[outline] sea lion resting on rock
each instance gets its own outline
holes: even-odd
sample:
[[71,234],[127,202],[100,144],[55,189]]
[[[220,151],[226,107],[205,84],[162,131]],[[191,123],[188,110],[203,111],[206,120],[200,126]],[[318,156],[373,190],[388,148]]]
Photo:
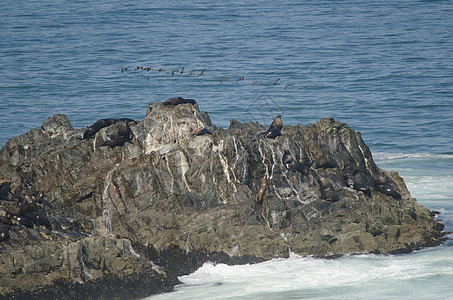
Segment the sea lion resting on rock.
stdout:
[[325,200],[332,202],[334,202],[339,201],[339,197],[336,191],[330,182],[324,177],[321,177],[320,175],[319,179],[318,179],[321,190],[321,197]]
[[348,176],[345,176],[345,178],[347,186],[355,190],[363,192],[366,195],[370,197],[371,197],[371,189],[357,182],[352,178]]
[[278,115],[273,121],[270,126],[269,129],[264,132],[262,132],[258,135],[264,134],[265,137],[273,139],[278,136],[284,135],[281,132],[283,125],[281,118],[281,115]]
[[3,241],[8,239],[9,237],[9,231],[8,227],[1,225],[0,226],[0,241]]
[[383,193],[383,194],[391,196],[394,198],[401,198],[401,196],[389,183],[383,172],[381,172],[376,179],[375,184],[375,189],[379,192]]
[[43,225],[48,228],[52,228],[52,226],[48,218],[40,213],[38,212],[26,212],[22,213],[23,216],[29,219],[34,223],[39,226],[39,225]]
[[0,200],[12,200],[11,186],[11,182],[4,180],[0,180]]
[[117,119],[112,118],[108,119],[101,119],[97,121],[87,129],[85,131],[83,135],[83,139],[87,139],[92,137],[101,129],[105,127],[107,127],[114,124],[118,122],[132,123],[137,124],[137,121],[127,118],[123,118]]
[[267,188],[269,188],[268,184],[267,175],[264,175],[261,181],[261,185],[257,195],[257,203],[261,205],[263,200],[264,195]]
[[181,104],[185,104],[189,103],[193,105],[197,104],[195,103],[197,102],[193,99],[185,99],[181,97],[176,97],[178,98],[170,98],[163,102],[164,105],[171,105],[175,106]]
[[129,127],[128,122],[124,122],[119,128],[118,132],[118,136],[115,137],[110,140],[104,142],[101,146],[108,146],[112,148],[116,147],[117,146],[123,146],[125,142],[131,142],[131,136],[132,132]]
[[111,125],[115,123],[116,123],[116,119],[101,119],[97,121],[87,129],[85,131],[83,135],[83,139],[87,139],[93,137],[99,130],[103,128]]
[[306,165],[294,159],[291,153],[287,150],[284,153],[282,160],[287,170],[291,170],[294,172],[298,171],[302,173],[304,175],[309,175],[310,173],[310,168]]

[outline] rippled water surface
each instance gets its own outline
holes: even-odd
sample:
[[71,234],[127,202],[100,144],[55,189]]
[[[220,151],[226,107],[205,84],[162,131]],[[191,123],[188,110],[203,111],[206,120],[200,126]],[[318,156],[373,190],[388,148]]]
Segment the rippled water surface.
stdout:
[[[291,1],[274,1],[267,3],[252,1],[213,2],[209,1],[169,1],[154,3],[146,1],[3,1],[0,22],[0,97],[0,145],[8,139],[39,125],[54,113],[66,113],[75,127],[85,127],[100,118],[119,116],[143,119],[148,103],[179,95],[197,99],[201,109],[209,112],[214,124],[220,127],[227,127],[231,118],[268,124],[277,112],[283,115],[285,124],[312,123],[324,117],[334,117],[361,132],[373,151],[426,152],[443,153],[452,151],[453,105],[453,5],[450,1],[306,1],[299,3]],[[193,75],[178,74],[171,78],[171,70],[180,70],[184,67],[186,71],[196,70]],[[136,66],[153,67],[151,71],[134,71]],[[196,77],[204,68],[206,76]],[[221,85],[219,80],[223,77],[230,77]],[[128,67],[128,71],[121,73],[122,67]],[[253,81],[263,81],[252,87]],[[280,85],[273,84],[279,77]]]
[[[58,113],[66,114],[75,128],[86,127],[101,118],[122,117],[143,119],[148,103],[178,96],[194,98],[218,127],[228,127],[231,118],[244,122],[253,121],[268,125],[277,114],[282,114],[284,125],[307,124],[328,116],[344,122],[361,133],[381,167],[398,171],[403,175],[412,194],[428,208],[439,210],[448,228],[452,229],[453,121],[453,3],[447,0],[401,1],[227,1],[26,1],[1,1],[0,25],[0,147],[9,139],[42,124],[51,115]],[[277,261],[255,266],[228,267],[207,265],[198,272],[183,279],[184,284],[163,298],[176,299],[181,295],[190,298],[190,291],[211,291],[203,295],[211,299],[218,295],[221,299],[256,297],[271,299],[326,298],[429,298],[439,289],[439,299],[452,298],[451,244],[405,256],[361,256],[329,261],[295,257],[288,261]],[[275,285],[261,285],[271,279],[280,278]],[[151,71],[135,70],[137,66],[152,67]],[[231,272],[242,275],[229,278]],[[205,69],[204,76],[196,76]]]

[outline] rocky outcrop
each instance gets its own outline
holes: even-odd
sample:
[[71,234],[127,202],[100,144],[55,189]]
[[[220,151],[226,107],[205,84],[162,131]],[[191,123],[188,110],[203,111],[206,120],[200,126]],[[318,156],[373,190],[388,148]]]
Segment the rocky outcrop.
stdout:
[[[54,115],[41,126],[8,141],[0,154],[0,176],[5,184],[0,209],[8,233],[0,244],[0,295],[57,295],[111,298],[114,292],[124,298],[134,298],[169,289],[177,282],[176,276],[191,272],[207,260],[229,263],[248,263],[288,256],[290,251],[300,254],[324,257],[352,253],[400,253],[426,246],[439,245],[443,240],[443,225],[435,221],[432,214],[412,198],[401,177],[395,172],[385,172],[375,165],[370,151],[360,136],[345,124],[331,119],[323,119],[316,124],[282,127],[281,134],[270,137],[258,134],[267,128],[256,123],[242,123],[232,120],[229,129],[219,129],[212,125],[209,116],[191,101],[176,103],[151,103],[142,122],[118,119],[84,135],[85,129],[74,129],[65,115]],[[49,221],[47,225],[37,220],[28,227],[16,220],[25,217],[25,207],[37,202],[33,211]],[[127,127],[127,133],[118,145],[110,143]]]

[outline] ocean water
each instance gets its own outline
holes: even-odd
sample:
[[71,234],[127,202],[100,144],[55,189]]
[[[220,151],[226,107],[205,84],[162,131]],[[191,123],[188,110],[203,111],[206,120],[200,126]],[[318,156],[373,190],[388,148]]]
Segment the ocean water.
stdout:
[[[430,209],[438,211],[448,230],[453,231],[453,4],[450,0],[390,1],[246,1],[83,1],[19,1],[3,0],[0,5],[0,148],[10,139],[42,124],[50,116],[57,113],[66,114],[75,128],[87,127],[100,118],[123,117],[143,119],[148,103],[178,96],[195,99],[217,127],[228,127],[231,119],[269,124],[276,114],[282,114],[284,125],[309,124],[325,117],[333,117],[360,132],[380,167],[397,171],[403,176],[413,196]],[[206,265],[193,274],[181,278],[182,284],[171,293],[160,295],[155,299],[216,299],[254,298],[269,299],[334,299],[387,298],[452,299],[453,245],[449,242],[442,246],[405,255],[387,256],[372,255],[350,256],[332,260],[321,260],[293,255],[289,259],[244,266]],[[138,65],[153,70],[135,70]]]

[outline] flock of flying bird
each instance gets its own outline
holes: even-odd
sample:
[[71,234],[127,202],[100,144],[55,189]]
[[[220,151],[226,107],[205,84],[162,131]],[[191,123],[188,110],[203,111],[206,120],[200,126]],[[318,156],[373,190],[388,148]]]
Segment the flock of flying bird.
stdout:
[[[171,70],[171,77],[175,77],[178,74],[184,74],[185,77],[193,76],[200,77],[205,75],[206,69],[201,70],[199,73],[195,70],[191,70],[190,72],[186,72],[183,66],[181,70],[177,69]],[[148,67],[138,66],[134,68],[126,67],[121,68],[122,73],[132,70],[135,72],[140,71],[144,71],[148,72],[155,69],[150,66]],[[224,76],[219,79],[220,84],[223,84],[223,82],[231,78]],[[251,86],[254,86],[263,82],[264,81],[256,80],[251,83]],[[280,78],[279,78],[272,82],[272,85],[280,85]],[[284,90],[286,90],[290,87],[295,86],[290,83],[284,86]],[[245,80],[245,78],[241,76],[236,79],[236,82],[239,82]],[[163,72],[166,70],[162,67],[156,70],[159,72]],[[306,88],[311,86],[305,85],[298,88],[302,90]],[[148,75],[146,79],[151,79]],[[199,74],[194,74],[197,72]]]

